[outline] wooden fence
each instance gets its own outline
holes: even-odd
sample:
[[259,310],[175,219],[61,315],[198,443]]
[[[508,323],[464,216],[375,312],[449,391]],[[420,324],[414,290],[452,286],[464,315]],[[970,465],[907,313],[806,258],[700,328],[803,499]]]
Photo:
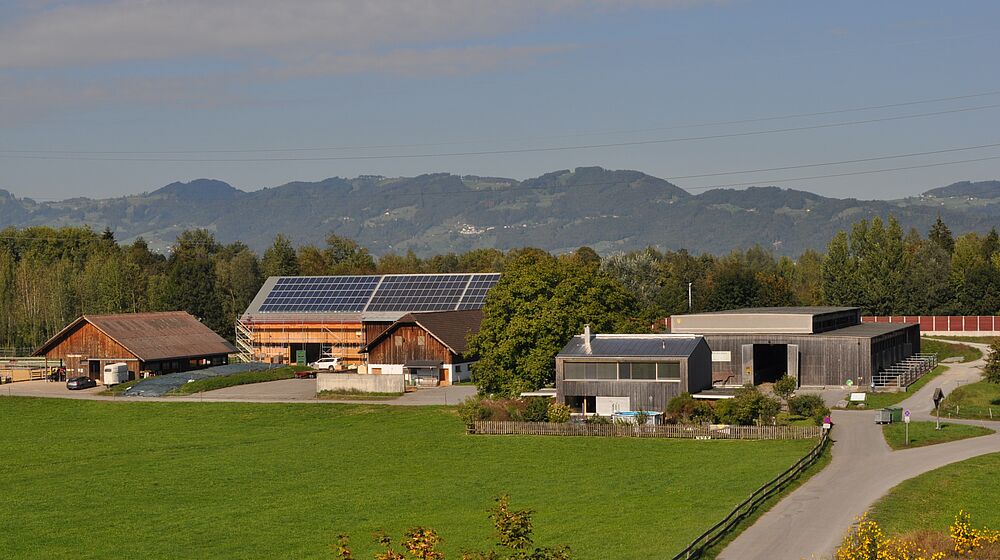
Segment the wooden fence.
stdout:
[[682,551],[674,556],[672,560],[695,560],[701,558],[706,551],[726,537],[739,523],[750,515],[763,503],[786,487],[820,458],[829,442],[829,434],[824,432],[818,443],[803,457],[793,465],[773,479],[756,490],[746,499],[738,505],[722,520],[714,525],[698,537]]
[[768,440],[809,439],[822,437],[822,428],[815,426],[719,426],[663,425],[605,424],[562,423],[496,421],[477,421],[467,426],[467,433],[489,435],[541,435],[564,436],[628,437],[651,438],[716,439]]

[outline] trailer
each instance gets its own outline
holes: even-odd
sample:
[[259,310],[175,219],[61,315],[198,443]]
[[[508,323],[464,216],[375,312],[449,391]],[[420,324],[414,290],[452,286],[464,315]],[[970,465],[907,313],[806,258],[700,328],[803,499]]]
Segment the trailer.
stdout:
[[130,374],[128,369],[128,365],[124,362],[117,362],[105,366],[103,370],[102,383],[106,386],[112,386],[129,381]]

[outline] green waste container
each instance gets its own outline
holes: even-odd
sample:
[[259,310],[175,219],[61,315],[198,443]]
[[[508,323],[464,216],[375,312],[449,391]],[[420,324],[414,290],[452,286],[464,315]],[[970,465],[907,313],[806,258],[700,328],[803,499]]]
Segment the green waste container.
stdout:
[[902,420],[903,409],[899,407],[886,407],[885,410],[889,412],[890,420],[892,422],[901,422]]
[[296,361],[297,365],[303,366],[307,365],[306,350],[296,350]]

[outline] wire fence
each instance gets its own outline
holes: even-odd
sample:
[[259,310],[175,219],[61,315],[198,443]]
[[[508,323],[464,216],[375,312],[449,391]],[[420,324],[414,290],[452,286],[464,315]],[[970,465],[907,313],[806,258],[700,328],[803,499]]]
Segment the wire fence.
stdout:
[[623,423],[599,424],[500,421],[476,421],[467,426],[468,433],[482,435],[524,435],[569,436],[624,437],[653,438],[768,440],[811,439],[822,437],[823,429],[817,426],[725,426],[665,425],[643,425]]

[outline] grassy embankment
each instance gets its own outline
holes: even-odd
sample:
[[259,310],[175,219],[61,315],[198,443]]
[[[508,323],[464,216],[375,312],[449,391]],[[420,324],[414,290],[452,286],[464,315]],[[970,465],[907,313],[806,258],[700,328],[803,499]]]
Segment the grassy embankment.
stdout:
[[983,427],[964,424],[942,422],[940,431],[935,429],[936,425],[935,421],[914,421],[909,424],[909,444],[906,443],[906,425],[902,422],[883,425],[883,436],[892,449],[896,450],[931,445],[991,434],[995,431]]
[[[440,531],[449,558],[464,549],[488,547],[494,540],[486,511],[496,494],[511,493],[513,506],[534,508],[537,543],[571,545],[575,560],[670,556],[722,517],[738,502],[804,455],[815,441],[712,441],[467,435],[453,408],[356,405],[142,402],[117,403],[55,399],[1,398],[0,424],[6,428],[0,446],[4,464],[4,499],[0,501],[0,552],[10,558],[126,557],[131,558],[330,558],[329,546],[340,532],[351,535],[357,558],[371,557],[375,547],[369,537],[381,528],[397,536],[408,527],[423,525]],[[83,428],[64,438],[38,428],[54,419]]]
[[[996,528],[1000,526],[1000,482],[995,474],[1000,471],[1000,453],[993,453],[951,464],[923,474],[903,482],[894,488],[874,505],[871,511],[872,518],[878,521],[887,534],[906,535],[919,541],[948,544],[948,528],[960,510],[970,512],[974,526]],[[977,554],[973,558],[996,558],[996,556]]]
[[952,391],[941,404],[941,410],[942,417],[950,417],[970,419],[1000,420],[1000,384],[991,383],[986,381],[982,381],[962,386]]
[[187,383],[168,392],[167,395],[187,395],[241,385],[273,381],[294,378],[297,371],[306,371],[310,368],[299,366],[285,366],[273,369],[247,372],[201,379]]

